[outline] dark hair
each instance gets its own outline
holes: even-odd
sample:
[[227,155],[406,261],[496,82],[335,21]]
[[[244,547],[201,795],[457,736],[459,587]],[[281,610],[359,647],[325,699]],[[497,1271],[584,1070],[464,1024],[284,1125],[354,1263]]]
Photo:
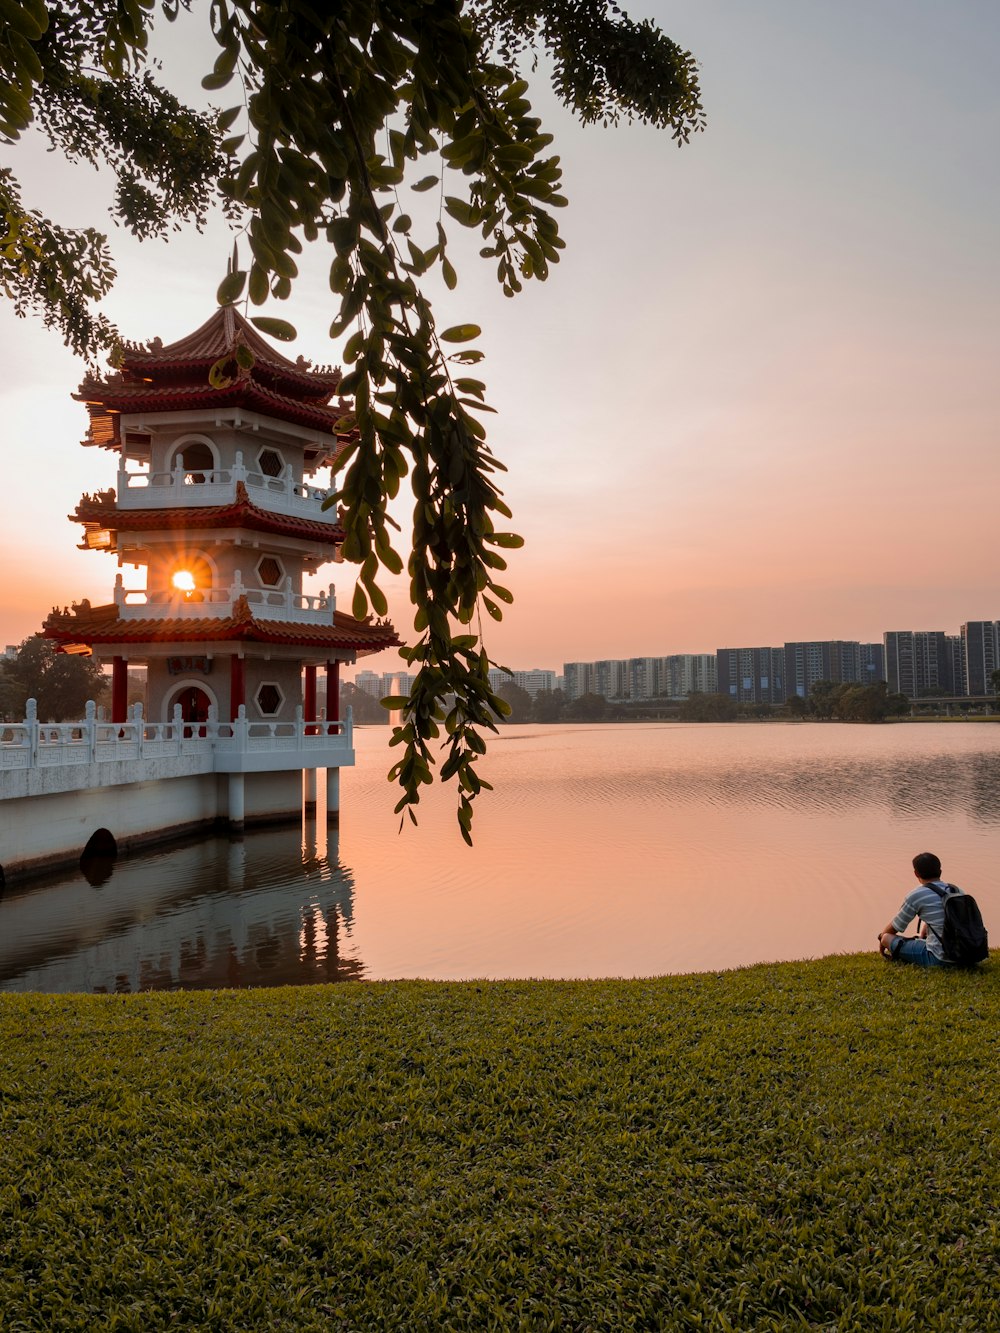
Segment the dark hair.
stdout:
[[918,878],[923,879],[937,879],[941,873],[941,862],[937,856],[929,852],[922,852],[913,858],[913,868]]

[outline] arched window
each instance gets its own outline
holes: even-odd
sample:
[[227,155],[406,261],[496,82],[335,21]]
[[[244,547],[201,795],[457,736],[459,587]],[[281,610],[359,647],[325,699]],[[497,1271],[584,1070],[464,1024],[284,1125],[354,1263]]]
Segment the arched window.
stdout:
[[176,469],[179,463],[184,474],[185,484],[202,484],[209,480],[217,467],[217,460],[214,448],[206,439],[198,437],[191,437],[177,442],[171,460],[171,470]]

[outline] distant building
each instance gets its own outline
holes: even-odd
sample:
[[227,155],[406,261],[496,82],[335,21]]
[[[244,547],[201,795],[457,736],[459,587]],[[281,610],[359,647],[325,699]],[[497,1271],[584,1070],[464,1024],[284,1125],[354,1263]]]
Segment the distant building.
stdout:
[[533,669],[526,671],[514,671],[514,677],[515,683],[526,691],[534,700],[539,693],[545,691],[553,691],[556,687],[556,675],[554,671],[542,669]]
[[658,692],[657,683],[656,659],[648,657],[629,659],[627,663],[629,698],[633,700],[653,699]]
[[619,700],[627,697],[627,662],[620,659],[605,659],[594,663],[594,677],[593,692],[609,700]]
[[514,672],[496,668],[490,668],[488,672],[488,676],[490,687],[495,692],[499,692],[504,686],[515,682]]
[[717,659],[715,654],[674,654],[657,660],[658,670],[657,674],[658,694],[676,700],[686,699],[691,693],[715,693],[718,689]]
[[973,696],[994,693],[990,677],[992,672],[1000,668],[1000,621],[971,621],[961,626],[960,634],[963,656],[963,676],[966,693]]
[[564,664],[563,670],[565,694],[568,700],[572,701],[594,691],[594,664],[581,662],[569,662]]
[[948,661],[948,676],[952,695],[967,695],[968,691],[966,678],[965,655],[965,647],[962,637],[958,635],[946,635],[945,639]]
[[885,652],[883,643],[859,643],[859,681],[864,684],[874,684],[886,680],[885,669]]
[[847,683],[871,684],[883,679],[884,656],[882,645],[862,644],[857,641],[795,641],[784,644],[784,680],[786,696],[807,698],[814,685],[820,681],[831,681],[838,684]]
[[354,683],[356,688],[377,699],[381,699],[386,693],[384,686],[384,675],[370,670],[363,670],[355,674]]
[[741,703],[757,703],[780,704],[785,701],[784,670],[784,649],[775,647],[719,648],[716,653],[717,691]]
[[952,674],[952,656],[943,631],[887,631],[884,635],[886,678],[891,691],[900,693],[910,698],[917,698],[929,691],[943,690],[953,694],[955,684]]

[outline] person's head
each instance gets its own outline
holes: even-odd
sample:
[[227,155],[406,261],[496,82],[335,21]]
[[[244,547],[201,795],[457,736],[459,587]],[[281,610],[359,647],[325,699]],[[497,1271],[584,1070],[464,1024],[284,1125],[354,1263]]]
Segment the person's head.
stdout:
[[923,880],[939,878],[941,873],[941,862],[937,856],[929,852],[922,852],[913,858],[913,867],[916,878]]

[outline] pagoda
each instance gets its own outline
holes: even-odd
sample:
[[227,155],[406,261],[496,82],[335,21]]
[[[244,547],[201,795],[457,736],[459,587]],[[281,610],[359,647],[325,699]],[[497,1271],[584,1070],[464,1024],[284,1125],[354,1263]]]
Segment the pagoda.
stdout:
[[[399,642],[391,623],[357,619],[337,609],[334,586],[306,594],[303,579],[339,557],[344,534],[338,511],[322,507],[329,490],[313,483],[318,472],[333,467],[350,437],[349,404],[336,396],[341,372],[282,357],[231,305],[219,308],[196,332],[174,343],[126,344],[118,371],[84,380],[77,398],[86,404],[91,424],[84,443],[118,453],[117,488],[83,496],[71,519],[82,524],[84,548],[116,554],[119,568],[112,602],[103,606],[80,605],[49,617],[45,633],[69,652],[90,652],[112,668],[111,722],[128,721],[128,668],[140,664],[147,669],[146,717],[151,724],[182,723],[188,736],[204,737],[221,724],[239,725],[261,741],[243,772],[266,775],[351,762],[354,754],[331,765],[321,746],[310,760],[303,739],[339,723],[339,667]],[[288,793],[270,799],[259,792],[254,807],[263,817],[285,811]],[[317,715],[318,671],[326,674],[326,717]],[[242,791],[232,793],[230,816],[242,822]]]

